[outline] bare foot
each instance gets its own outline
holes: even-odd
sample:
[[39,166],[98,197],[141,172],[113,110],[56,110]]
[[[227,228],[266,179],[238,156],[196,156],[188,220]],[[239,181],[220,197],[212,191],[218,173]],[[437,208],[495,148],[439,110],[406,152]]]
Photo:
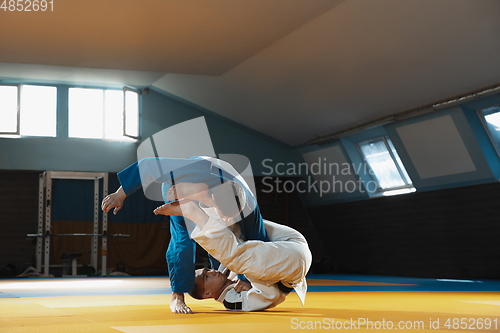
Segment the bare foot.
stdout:
[[195,202],[188,199],[182,199],[182,200],[170,202],[158,207],[154,210],[154,214],[181,216],[183,216],[189,219],[195,223],[200,229],[203,228],[208,220],[208,215],[199,208]]
[[172,296],[170,306],[172,313],[177,314],[193,314],[192,310],[185,304],[184,298],[184,294],[182,293],[173,293]]
[[189,214],[192,209],[192,205],[196,205],[191,201],[186,199],[182,199],[184,200],[170,202],[158,207],[153,211],[155,215],[165,215],[184,216]]
[[179,184],[171,186],[167,192],[166,196],[167,200],[172,201],[179,199],[188,199],[196,201],[205,202],[210,202],[210,204],[213,199],[208,195],[208,185],[201,183],[179,183]]

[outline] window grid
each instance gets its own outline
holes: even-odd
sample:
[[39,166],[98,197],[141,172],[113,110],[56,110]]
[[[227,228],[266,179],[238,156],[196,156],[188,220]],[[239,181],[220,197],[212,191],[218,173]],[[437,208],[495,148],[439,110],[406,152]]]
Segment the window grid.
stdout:
[[[20,85],[0,85],[0,96],[1,102],[0,106],[2,113],[0,116],[1,123],[5,125],[0,124],[0,134],[5,135],[20,135],[20,101],[21,97],[20,92]],[[16,115],[15,117],[10,117],[10,121],[14,121],[12,118],[16,119],[16,129],[12,130],[8,128],[9,116],[8,117],[9,111],[5,112],[5,108],[9,108],[10,106],[12,107],[11,112],[15,109]],[[15,105],[9,105],[8,101],[10,96],[12,97],[16,95],[15,99],[16,99]],[[10,88],[16,89],[16,94],[9,94]]]
[[[140,139],[139,120],[139,96],[138,92],[129,88],[124,88],[123,90],[107,89],[70,88],[69,97],[69,136],[75,138],[86,138],[110,140],[136,140]],[[135,111],[127,122],[126,95],[127,92],[135,95],[133,99],[136,101]],[[132,131],[131,135],[125,131],[131,126],[127,123],[131,123],[138,126]],[[83,121],[98,123],[96,126],[80,126]],[[89,107],[93,110],[97,110],[94,114],[90,115],[84,110]],[[93,133],[85,131],[85,128],[93,128],[97,130]],[[78,117],[83,118],[81,123],[74,120]],[[99,97],[96,96],[99,92]]]
[[57,137],[57,88],[53,86],[27,85],[0,85],[0,134],[10,137],[24,137],[28,136],[47,137]]
[[[495,106],[484,109],[478,110],[478,113],[489,138],[493,145],[499,157],[500,157],[500,121],[493,121],[494,118],[500,118],[500,105]],[[491,118],[489,122],[487,118]]]
[[[357,146],[361,156],[362,156],[365,163],[368,167],[370,171],[370,174],[377,183],[379,193],[385,193],[391,191],[406,189],[414,189],[413,185],[409,176],[404,168],[397,152],[391,142],[385,135],[381,137],[375,138],[358,143]],[[385,187],[381,185],[381,174],[377,178],[377,173],[368,160],[369,159],[363,151],[363,145],[368,144],[378,143],[382,142],[394,165],[400,178],[395,181],[401,181],[404,185],[396,186],[391,186]]]
[[[68,87],[68,92],[70,96],[68,103],[68,137],[88,138],[132,141],[140,139],[140,104],[139,91],[126,87],[121,90]],[[0,135],[12,138],[17,138],[29,136],[48,137],[57,137],[58,121],[57,113],[58,105],[58,88],[54,86],[14,84],[0,84]],[[72,90],[100,92],[99,102],[95,97],[87,99],[80,97],[80,103],[72,103],[71,99]],[[80,109],[73,113],[72,109]],[[85,127],[91,131],[86,133]]]
[[391,157],[399,173],[401,178],[405,183],[406,185],[410,185],[407,180],[404,174],[401,169],[401,167],[398,162],[398,159],[395,157],[393,149],[390,147],[385,137],[382,137],[382,139],[385,145],[387,150]]
[[123,90],[123,136],[135,139],[140,139],[140,127],[139,114],[140,110],[139,103],[139,94],[137,90],[132,89],[128,87],[124,87]]

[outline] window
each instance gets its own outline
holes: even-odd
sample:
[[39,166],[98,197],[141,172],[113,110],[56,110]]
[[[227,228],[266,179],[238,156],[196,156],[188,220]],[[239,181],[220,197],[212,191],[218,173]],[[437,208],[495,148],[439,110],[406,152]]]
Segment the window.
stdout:
[[140,133],[139,128],[139,95],[134,91],[128,88],[124,88],[124,104],[124,122],[123,135],[133,138],[139,138]]
[[486,109],[480,110],[479,112],[482,117],[483,124],[484,124],[497,152],[500,156],[500,106],[496,106]]
[[110,90],[78,88],[69,88],[69,123],[68,130],[69,137],[102,139],[119,140],[128,140],[128,138],[138,139],[140,134],[139,129],[139,96],[137,92],[127,88],[123,90]]
[[378,191],[386,195],[401,194],[415,191],[410,178],[404,167],[398,154],[390,139],[384,136],[361,142],[358,145],[360,151],[371,171],[370,173],[378,186]]
[[0,132],[3,134],[19,134],[19,126],[18,121],[19,117],[18,110],[18,86],[0,86]]
[[57,87],[22,85],[5,85],[0,87],[0,134],[5,134],[27,136],[37,136],[56,137],[57,113]]

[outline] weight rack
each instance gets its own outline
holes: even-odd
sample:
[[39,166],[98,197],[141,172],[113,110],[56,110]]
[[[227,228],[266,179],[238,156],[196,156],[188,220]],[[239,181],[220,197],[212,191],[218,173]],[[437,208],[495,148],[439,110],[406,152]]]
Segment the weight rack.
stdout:
[[[72,172],[46,171],[39,176],[39,198],[38,221],[38,234],[28,234],[27,237],[37,237],[36,246],[36,270],[41,273],[42,269],[42,253],[43,255],[43,276],[49,276],[50,258],[50,249],[51,237],[58,236],[91,236],[91,264],[97,271],[98,265],[98,238],[102,236],[101,253],[101,266],[102,276],[106,276],[107,254],[107,236],[127,237],[130,235],[107,235],[107,229],[108,225],[106,212],[102,216],[102,233],[99,233],[99,213],[100,207],[99,192],[99,181],[103,178],[103,189],[102,198],[108,195],[108,173],[82,172]],[[90,234],[77,233],[73,234],[52,234],[52,183],[53,179],[94,180],[94,209],[93,232]]]

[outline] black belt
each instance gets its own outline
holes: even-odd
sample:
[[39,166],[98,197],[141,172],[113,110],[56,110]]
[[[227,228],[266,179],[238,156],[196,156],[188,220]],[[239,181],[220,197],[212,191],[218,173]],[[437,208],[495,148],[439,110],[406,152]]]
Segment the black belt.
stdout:
[[294,288],[287,287],[280,281],[276,283],[279,290],[280,290],[285,293],[289,293],[294,290],[292,289]]

